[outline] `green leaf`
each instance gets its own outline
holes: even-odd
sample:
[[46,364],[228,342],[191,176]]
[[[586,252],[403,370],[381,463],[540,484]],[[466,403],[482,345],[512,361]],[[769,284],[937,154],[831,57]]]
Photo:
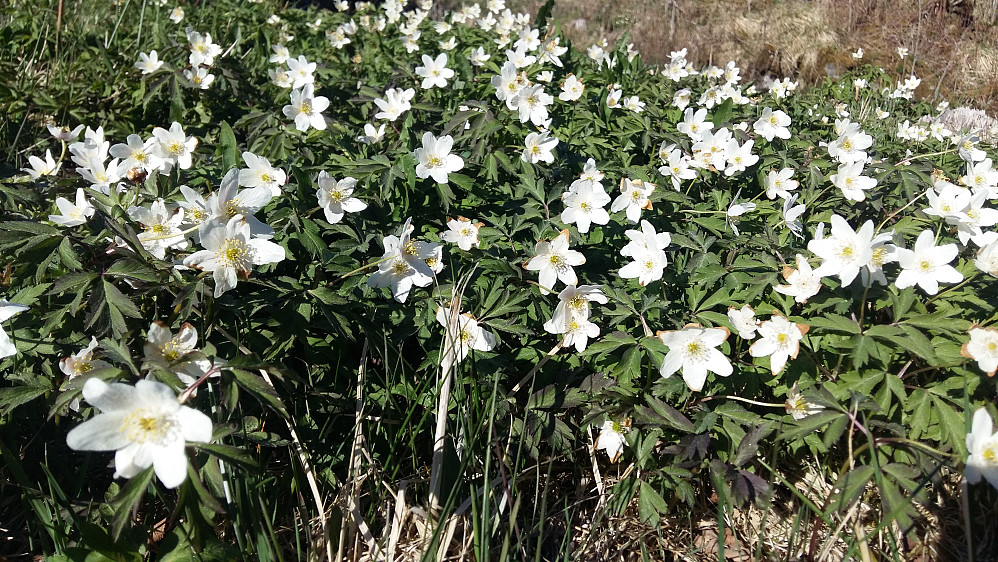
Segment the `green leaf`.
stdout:
[[638,507],[641,520],[646,523],[651,524],[660,520],[661,516],[668,513],[668,504],[656,490],[647,482],[641,481],[639,489]]
[[131,520],[132,514],[142,500],[147,489],[152,481],[154,473],[154,467],[150,466],[131,479],[109,503],[113,510],[112,523],[112,536],[116,542],[121,537],[122,533]]
[[54,390],[50,382],[40,377],[33,380],[35,384],[28,386],[18,386],[0,389],[0,415],[8,415],[16,408],[27,403],[48,392]]
[[216,154],[221,154],[222,157],[223,171],[229,170],[236,166],[236,159],[238,152],[238,145],[233,130],[226,121],[222,121],[219,126],[219,143],[216,149]]
[[284,417],[288,417],[287,411],[281,399],[276,392],[260,375],[240,369],[226,369],[225,372],[231,373],[234,377],[238,385],[259,399],[264,403],[269,405]]

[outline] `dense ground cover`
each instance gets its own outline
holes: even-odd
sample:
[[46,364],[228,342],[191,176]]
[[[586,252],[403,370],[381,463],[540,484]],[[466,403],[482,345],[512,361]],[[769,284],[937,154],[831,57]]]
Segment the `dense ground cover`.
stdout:
[[511,13],[499,0],[446,12],[428,3],[342,6],[335,12],[228,1],[176,6],[156,2],[92,3],[69,10],[57,2],[21,0],[0,9],[0,53],[2,256],[0,442],[4,552],[84,559],[91,550],[109,558],[340,558],[585,559],[731,555],[778,559],[880,556],[897,559],[987,553],[998,473],[998,438],[992,434],[998,346],[996,311],[998,188],[991,120],[913,99],[919,80],[865,64],[848,77],[805,90],[787,77],[764,88],[742,81],[738,64],[696,69],[679,50],[664,65],[649,67],[626,42],[571,47],[546,21],[550,4],[534,16]]

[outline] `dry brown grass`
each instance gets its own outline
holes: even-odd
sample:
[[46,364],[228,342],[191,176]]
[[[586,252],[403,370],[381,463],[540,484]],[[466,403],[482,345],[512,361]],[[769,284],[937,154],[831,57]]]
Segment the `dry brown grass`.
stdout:
[[[773,0],[556,0],[553,16],[569,38],[584,47],[604,37],[612,42],[627,32],[647,63],[658,63],[667,59],[669,52],[687,46],[690,60],[698,64],[738,62],[748,80],[768,75],[776,77],[789,76],[809,85],[829,75],[835,76],[858,64],[868,63],[880,66],[898,75],[914,73],[924,81],[917,95],[931,99],[948,99],[953,105],[966,104],[998,114],[998,0],[819,0],[805,1]],[[535,14],[544,0],[509,0],[510,7]],[[867,54],[860,63],[851,58],[851,53],[861,46]],[[897,56],[897,47],[906,46],[912,55],[903,61]]]

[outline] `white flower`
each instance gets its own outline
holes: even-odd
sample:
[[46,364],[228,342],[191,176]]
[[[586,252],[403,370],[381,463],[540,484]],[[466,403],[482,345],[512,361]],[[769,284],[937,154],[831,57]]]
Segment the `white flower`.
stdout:
[[645,182],[639,179],[632,180],[627,178],[622,178],[620,185],[621,195],[614,200],[611,206],[611,212],[618,212],[626,209],[626,215],[629,221],[636,224],[640,218],[641,209],[646,209],[650,210],[652,207],[649,197],[654,190],[656,186],[649,182]]
[[855,161],[855,162],[840,164],[836,174],[831,174],[829,179],[835,186],[839,188],[845,198],[854,201],[861,201],[865,200],[865,191],[869,190],[877,186],[877,179],[861,175],[865,164],[861,161]]
[[189,244],[179,227],[183,220],[184,212],[182,208],[178,208],[171,212],[166,209],[164,200],[160,198],[153,202],[148,209],[141,207],[132,207],[128,209],[128,215],[134,220],[142,225],[144,230],[137,237],[147,251],[154,256],[160,259],[165,259],[166,250],[170,248],[179,249],[185,249]]
[[270,190],[274,197],[281,195],[281,187],[286,182],[287,176],[283,170],[273,167],[268,159],[246,151],[241,154],[248,168],[238,170],[238,185],[249,188],[264,187]]
[[438,306],[436,314],[437,321],[445,328],[441,356],[441,369],[444,374],[448,373],[452,367],[464,360],[472,349],[480,351],[489,351],[493,349],[496,343],[495,337],[491,332],[484,330],[470,313],[457,314],[457,310],[453,311]]
[[417,161],[415,172],[420,179],[431,177],[435,182],[443,184],[448,183],[448,175],[463,168],[464,162],[460,156],[451,153],[454,138],[449,135],[444,135],[438,138],[428,131],[422,135],[422,147],[415,149],[413,154]]
[[544,324],[545,330],[553,334],[565,334],[562,343],[564,347],[575,346],[578,353],[584,351],[590,338],[596,338],[599,334],[599,327],[593,323],[589,321],[590,309],[590,302],[605,304],[609,301],[601,290],[601,286],[593,285],[583,285],[578,287],[571,283],[559,293],[559,303],[556,307],[551,319]]
[[[71,380],[82,375],[86,375],[94,371],[99,370],[112,368],[111,364],[94,358],[94,353],[98,343],[96,339],[92,337],[88,346],[75,354],[60,360],[59,367],[63,374],[67,376],[67,381]],[[71,410],[78,411],[79,407],[79,398],[72,400],[69,406]]]
[[807,299],[817,294],[821,287],[821,276],[814,272],[804,255],[796,254],[796,260],[797,270],[788,265],[784,266],[782,274],[789,284],[773,287],[776,291],[782,294],[795,297],[796,302],[805,303]]
[[584,91],[584,84],[574,74],[570,74],[565,80],[562,86],[562,91],[558,97],[561,101],[574,101],[579,99],[582,95]]
[[852,58],[858,60],[862,59],[864,55],[864,52],[861,46],[857,51],[856,51],[852,53]]
[[311,127],[320,130],[325,130],[327,125],[321,112],[328,108],[329,102],[325,96],[314,96],[314,89],[311,83],[304,85],[301,90],[292,90],[291,95],[291,104],[284,106],[282,110],[285,116],[294,119],[297,130],[304,132]]
[[364,133],[358,136],[357,140],[365,144],[375,144],[381,141],[384,137],[386,124],[382,123],[377,129],[372,124],[368,123],[364,127]]
[[169,168],[176,164],[180,169],[189,169],[192,165],[192,154],[199,141],[193,136],[187,138],[179,122],[173,122],[169,130],[159,127],[155,127],[152,132],[157,141],[156,154],[168,164],[163,173],[169,173]]
[[201,233],[201,245],[206,249],[196,252],[184,259],[184,265],[213,273],[215,284],[214,297],[218,298],[228,290],[235,288],[238,278],[248,279],[252,266],[279,262],[285,259],[286,253],[282,246],[260,238],[251,238],[250,227],[241,215],[235,215],[224,227],[218,226],[210,227]]
[[562,198],[566,208],[561,215],[562,222],[569,224],[575,223],[580,233],[588,233],[591,224],[606,225],[609,221],[609,215],[604,208],[611,200],[610,196],[606,193],[600,185],[589,181],[583,181],[577,188],[563,194]]
[[415,90],[411,88],[404,90],[393,88],[385,91],[385,99],[377,98],[373,102],[382,110],[374,115],[376,119],[382,119],[390,121],[394,121],[403,113],[411,109],[410,100],[415,96]]
[[643,112],[646,103],[640,101],[639,96],[631,96],[623,100],[622,104],[624,108],[634,112],[639,113]]
[[821,239],[813,239],[808,244],[808,249],[823,259],[822,263],[815,273],[820,276],[831,275],[838,275],[843,287],[850,285],[862,269],[873,262],[874,226],[872,221],[866,221],[859,231],[854,231],[850,225],[840,215],[832,215],[831,220],[831,236]]
[[415,73],[422,78],[421,89],[429,89],[435,87],[445,88],[447,85],[447,79],[454,77],[454,70],[446,67],[448,58],[446,53],[441,53],[434,60],[427,55],[422,55],[422,59],[423,65],[415,67]]
[[209,195],[203,206],[209,214],[208,220],[202,220],[200,230],[202,234],[208,229],[225,226],[232,218],[238,215],[242,215],[249,225],[252,236],[263,238],[272,238],[274,233],[272,228],[253,216],[255,212],[267,205],[273,197],[271,190],[267,186],[238,190],[238,170],[234,168],[228,171],[223,178],[218,192]]
[[998,368],[998,331],[994,328],[983,328],[976,325],[969,330],[970,340],[962,345],[961,355],[977,361],[978,367],[989,376],[994,376]]
[[606,106],[612,109],[620,106],[620,100],[622,96],[622,90],[618,89],[612,89],[608,95],[606,99]]
[[36,180],[43,176],[49,176],[57,174],[61,166],[61,162],[57,164],[52,155],[50,149],[47,149],[44,162],[41,158],[32,155],[28,157],[31,168],[22,168],[22,171],[27,172],[32,179]]
[[507,106],[515,110],[515,106],[510,105],[513,101],[520,88],[525,85],[524,80],[518,71],[514,63],[508,61],[500,68],[500,74],[492,76],[490,81],[492,85],[496,90],[495,95],[498,100],[507,102]]
[[[28,306],[10,303],[6,299],[0,298],[0,322],[4,322],[15,315],[28,310]],[[10,340],[9,337],[2,327],[0,327],[0,359],[14,355],[17,353],[15,346]]]
[[119,383],[109,384],[97,378],[90,378],[83,387],[83,398],[102,412],[70,431],[66,437],[68,446],[75,450],[106,451],[115,450],[115,477],[132,478],[152,465],[159,480],[168,488],[176,488],[187,478],[188,460],[184,450],[187,441],[210,442],[212,438],[212,423],[209,417],[199,411],[179,404],[172,389],[163,383],[150,380],[139,380],[134,387]]
[[628,432],[630,427],[629,420],[625,420],[625,424],[606,420],[600,428],[600,433],[596,439],[595,446],[595,450],[605,450],[612,463],[618,462],[626,442],[624,435]]
[[522,161],[533,164],[539,162],[552,163],[554,160],[553,148],[559,143],[558,139],[549,135],[549,131],[545,130],[539,133],[533,132],[528,134],[525,140],[525,147],[521,157]]
[[293,81],[292,88],[297,89],[302,88],[307,85],[314,85],[314,72],[318,63],[310,62],[303,55],[299,55],[296,60],[289,58],[286,62],[289,69],[289,73]]
[[151,50],[148,54],[144,53],[139,53],[140,59],[133,67],[140,70],[143,75],[152,73],[161,68],[164,63],[158,59],[158,55],[156,50]]
[[486,53],[483,47],[479,47],[472,49],[468,58],[473,66],[483,66],[492,56]]
[[75,140],[84,129],[84,125],[80,124],[76,128],[71,129],[67,126],[59,127],[55,125],[48,125],[47,128],[49,132],[55,139],[69,142]]
[[709,371],[725,377],[732,375],[733,368],[727,357],[717,349],[727,338],[730,333],[727,328],[704,328],[697,324],[689,324],[681,330],[671,331],[661,331],[657,333],[658,338],[670,349],[664,360],[660,370],[661,376],[668,378],[681,369],[683,377],[689,388],[694,391],[701,391]]
[[998,242],[991,242],[980,249],[975,259],[974,264],[978,269],[998,278]]
[[629,230],[624,233],[631,241],[621,249],[621,256],[630,257],[634,260],[619,270],[618,274],[624,279],[637,278],[641,287],[662,278],[665,268],[668,264],[668,257],[664,250],[671,242],[671,235],[667,233],[658,233],[649,221],[641,220],[641,230]]
[[966,446],[969,454],[965,469],[965,476],[968,483],[975,484],[983,477],[994,487],[998,489],[998,433],[993,433],[993,424],[992,419],[985,408],[980,408],[974,413],[971,431],[966,437]]
[[791,118],[784,112],[780,110],[773,111],[771,108],[765,106],[759,119],[754,123],[753,128],[756,133],[770,142],[776,137],[786,140],[790,138],[791,134],[788,128],[791,123]]
[[62,197],[58,197],[55,202],[61,214],[59,215],[49,215],[48,219],[59,225],[67,227],[78,226],[86,223],[88,218],[93,216],[95,212],[95,208],[86,200],[84,188],[77,188],[75,205]]
[[119,165],[120,169],[129,170],[136,168],[149,172],[153,170],[164,169],[165,161],[157,153],[157,140],[154,136],[144,140],[137,134],[130,134],[127,138],[125,143],[119,143],[110,147],[110,155],[121,160]]
[[771,319],[761,324],[758,329],[760,339],[750,346],[749,353],[752,357],[762,357],[769,356],[771,360],[771,369],[774,376],[782,372],[789,358],[796,358],[799,352],[799,342],[809,329],[809,325],[793,323],[779,314],[774,314]]
[[573,267],[584,264],[586,260],[580,252],[569,249],[569,232],[567,228],[551,241],[538,241],[536,248],[536,255],[526,262],[523,267],[528,270],[539,272],[539,282],[541,294],[546,295],[552,290],[559,279],[567,285],[576,285],[578,280]]
[[424,260],[434,257],[435,249],[433,245],[409,239],[412,230],[411,219],[407,219],[400,232],[400,236],[391,235],[383,238],[384,256],[379,261],[378,270],[368,278],[367,284],[372,288],[390,287],[396,301],[405,302],[413,285],[420,287],[424,287],[432,283],[434,271]]
[[793,235],[799,238],[803,238],[803,224],[799,217],[807,210],[805,204],[795,205],[798,195],[794,194],[783,200],[782,216],[783,222],[787,228],[791,231]]
[[189,63],[193,66],[209,66],[213,65],[215,57],[221,54],[222,50],[220,46],[212,42],[210,34],[206,33],[202,35],[191,28],[187,26],[186,33],[191,53],[189,57]]
[[873,138],[861,130],[859,124],[851,122],[847,119],[842,120],[836,119],[835,124],[835,130],[839,136],[836,140],[828,144],[828,151],[830,156],[843,164],[866,160],[867,156],[865,150],[873,145]]
[[195,66],[183,72],[186,79],[190,82],[192,87],[204,90],[207,90],[213,82],[216,77],[208,72],[207,68]]
[[293,85],[293,80],[289,71],[279,68],[277,69],[269,69],[268,74],[273,84],[280,88],[289,88]]
[[793,179],[794,170],[791,168],[784,168],[778,171],[774,170],[770,170],[765,180],[766,194],[767,198],[774,199],[778,196],[785,199],[791,197],[789,192],[799,187],[799,182]]
[[547,106],[553,103],[553,97],[544,92],[543,84],[537,84],[533,86],[527,86],[520,89],[515,97],[514,103],[519,115],[519,119],[521,123],[532,122],[535,126],[542,127],[549,123]]
[[178,24],[182,21],[185,15],[183,8],[181,6],[177,6],[172,9],[170,13],[169,18],[173,23]]
[[330,224],[338,223],[347,212],[359,212],[366,209],[368,205],[359,199],[352,197],[353,192],[356,185],[356,179],[349,176],[337,181],[325,171],[320,171],[317,178],[318,187],[317,196],[319,205],[323,208],[326,219]]
[[456,219],[450,219],[447,224],[449,230],[440,234],[440,238],[445,241],[457,244],[459,248],[465,251],[469,251],[473,246],[478,247],[479,243],[478,236],[478,232],[483,223],[475,223],[468,219],[460,216]]
[[663,142],[663,147],[660,151],[660,155],[665,152],[663,159],[666,163],[657,170],[663,175],[671,178],[672,183],[675,190],[680,191],[682,180],[695,179],[697,176],[697,171],[691,168],[689,159],[683,154],[681,150],[672,145],[665,147]]
[[273,54],[269,58],[269,62],[279,64],[286,64],[290,57],[289,49],[281,43],[272,45]]
[[899,46],[897,49],[897,52],[900,58],[903,59],[907,57],[909,53],[909,52],[908,48]]
[[795,382],[789,391],[785,403],[786,411],[796,420],[800,420],[812,415],[816,414],[824,410],[824,407],[812,403],[806,402],[801,393],[797,382]]
[[957,255],[959,250],[956,244],[946,244],[938,247],[934,245],[934,233],[930,230],[924,230],[918,237],[912,250],[897,247],[896,254],[898,263],[903,268],[895,282],[895,286],[900,289],[917,285],[930,295],[938,294],[939,282],[956,283],[963,280],[963,275],[949,264]]
[[738,200],[741,190],[739,190],[732,199],[726,212],[726,221],[728,221],[732,229],[733,233],[737,236],[739,233],[737,227],[738,217],[757,208],[757,204],[753,202],[748,202],[744,201],[740,202]]
[[751,306],[746,304],[740,309],[730,306],[728,310],[727,315],[732,326],[738,333],[739,337],[746,340],[753,339],[761,322],[755,318],[755,313]]

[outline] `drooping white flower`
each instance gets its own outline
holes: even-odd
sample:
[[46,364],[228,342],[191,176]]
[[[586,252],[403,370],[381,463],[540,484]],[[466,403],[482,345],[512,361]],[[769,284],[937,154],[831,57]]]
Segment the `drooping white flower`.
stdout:
[[448,175],[463,168],[464,162],[460,156],[450,153],[453,146],[453,138],[449,135],[443,135],[438,138],[428,131],[422,135],[422,147],[415,149],[413,154],[418,162],[415,168],[416,176],[422,179],[430,177],[436,182],[443,184],[448,183]]
[[448,230],[440,234],[440,238],[445,241],[457,244],[459,248],[465,251],[469,251],[473,246],[477,248],[479,244],[478,235],[479,228],[485,223],[475,223],[468,219],[460,216],[455,219],[450,219],[447,224]]
[[764,357],[769,356],[771,360],[771,369],[774,376],[781,372],[790,358],[796,358],[799,352],[799,345],[800,341],[810,328],[806,325],[792,322],[778,314],[774,314],[772,318],[762,323],[758,329],[760,339],[750,346],[749,353],[752,357]]
[[482,328],[474,317],[469,313],[459,314],[443,307],[437,307],[436,319],[444,328],[444,339],[441,352],[441,369],[444,374],[448,373],[453,366],[463,361],[468,355],[472,349],[480,351],[490,351],[495,347],[496,341],[495,336],[489,331]]
[[560,280],[567,285],[576,285],[578,280],[573,266],[585,264],[585,257],[580,252],[569,249],[569,230],[564,230],[550,242],[542,240],[537,243],[536,250],[536,255],[524,264],[525,269],[539,272],[539,282],[541,294],[547,295],[554,287],[557,281]]
[[993,420],[985,408],[978,408],[973,417],[971,432],[966,435],[966,445],[969,456],[966,462],[965,471],[965,477],[968,483],[975,484],[980,481],[983,476],[993,487],[998,488],[998,432],[993,432]]
[[807,402],[804,398],[800,390],[797,382],[795,382],[789,391],[785,403],[786,411],[796,420],[800,420],[823,411],[824,407],[813,403]]
[[669,349],[660,370],[661,376],[668,378],[681,369],[684,380],[692,391],[702,391],[708,372],[713,372],[721,376],[730,376],[734,370],[727,357],[717,349],[727,338],[730,333],[727,328],[704,328],[697,324],[690,324],[679,330],[658,332],[657,336]]
[[974,261],[974,265],[980,270],[998,278],[998,241],[983,246],[979,251]]
[[358,136],[357,140],[365,144],[375,144],[381,141],[384,137],[386,124],[383,123],[376,129],[373,124],[367,123],[364,127],[364,133]]
[[46,150],[45,160],[33,155],[29,156],[29,160],[30,168],[22,168],[22,171],[27,172],[32,179],[36,180],[43,176],[49,176],[57,174],[61,167],[61,163],[56,163],[51,153],[51,149]]
[[795,194],[783,200],[782,217],[783,224],[798,238],[803,238],[803,224],[799,217],[807,210],[805,204],[795,205],[798,196]]
[[603,422],[595,442],[595,450],[604,450],[610,459],[611,463],[618,462],[622,454],[625,443],[625,434],[630,430],[630,424],[629,419],[622,423],[607,420]]
[[323,208],[326,219],[330,224],[338,223],[347,212],[360,212],[368,207],[366,203],[352,196],[356,183],[356,178],[346,177],[337,181],[325,171],[320,171],[317,178],[318,189],[317,194],[318,204]]
[[[253,188],[240,190],[238,184],[239,171],[235,168],[231,168],[223,178],[218,192],[210,194],[204,202],[204,207],[208,213],[207,219],[199,222],[202,235],[208,229],[225,226],[234,216],[241,215],[250,227],[251,236],[268,239],[274,236],[274,229],[252,215],[268,204],[273,197],[271,189],[266,186],[260,186]],[[181,205],[186,208],[190,207]]]
[[924,230],[917,239],[913,249],[897,248],[896,253],[898,264],[903,268],[895,282],[895,286],[900,289],[917,285],[930,296],[938,293],[940,282],[955,283],[963,281],[963,275],[949,264],[957,255],[959,250],[956,244],[947,244],[940,246],[935,246],[934,242],[935,234],[930,230]]
[[[14,316],[29,309],[29,307],[21,304],[10,303],[5,298],[0,298],[0,322],[4,322]],[[16,348],[3,328],[0,326],[0,359],[17,354]]]
[[220,226],[210,227],[201,233],[201,245],[206,249],[196,252],[184,259],[184,265],[212,273],[215,284],[214,297],[218,298],[225,292],[234,288],[239,278],[248,279],[252,266],[280,262],[286,258],[286,253],[282,246],[261,238],[252,238],[249,224],[244,219],[242,215],[235,215],[224,227]]
[[176,488],[187,478],[188,460],[184,450],[187,442],[210,442],[212,438],[212,421],[205,414],[179,403],[172,389],[163,383],[151,380],[138,380],[134,387],[119,383],[109,384],[97,378],[90,378],[83,386],[83,398],[102,412],[72,430],[66,436],[68,446],[75,450],[102,451],[116,451],[114,477],[132,478],[152,465],[159,480],[168,488]]

